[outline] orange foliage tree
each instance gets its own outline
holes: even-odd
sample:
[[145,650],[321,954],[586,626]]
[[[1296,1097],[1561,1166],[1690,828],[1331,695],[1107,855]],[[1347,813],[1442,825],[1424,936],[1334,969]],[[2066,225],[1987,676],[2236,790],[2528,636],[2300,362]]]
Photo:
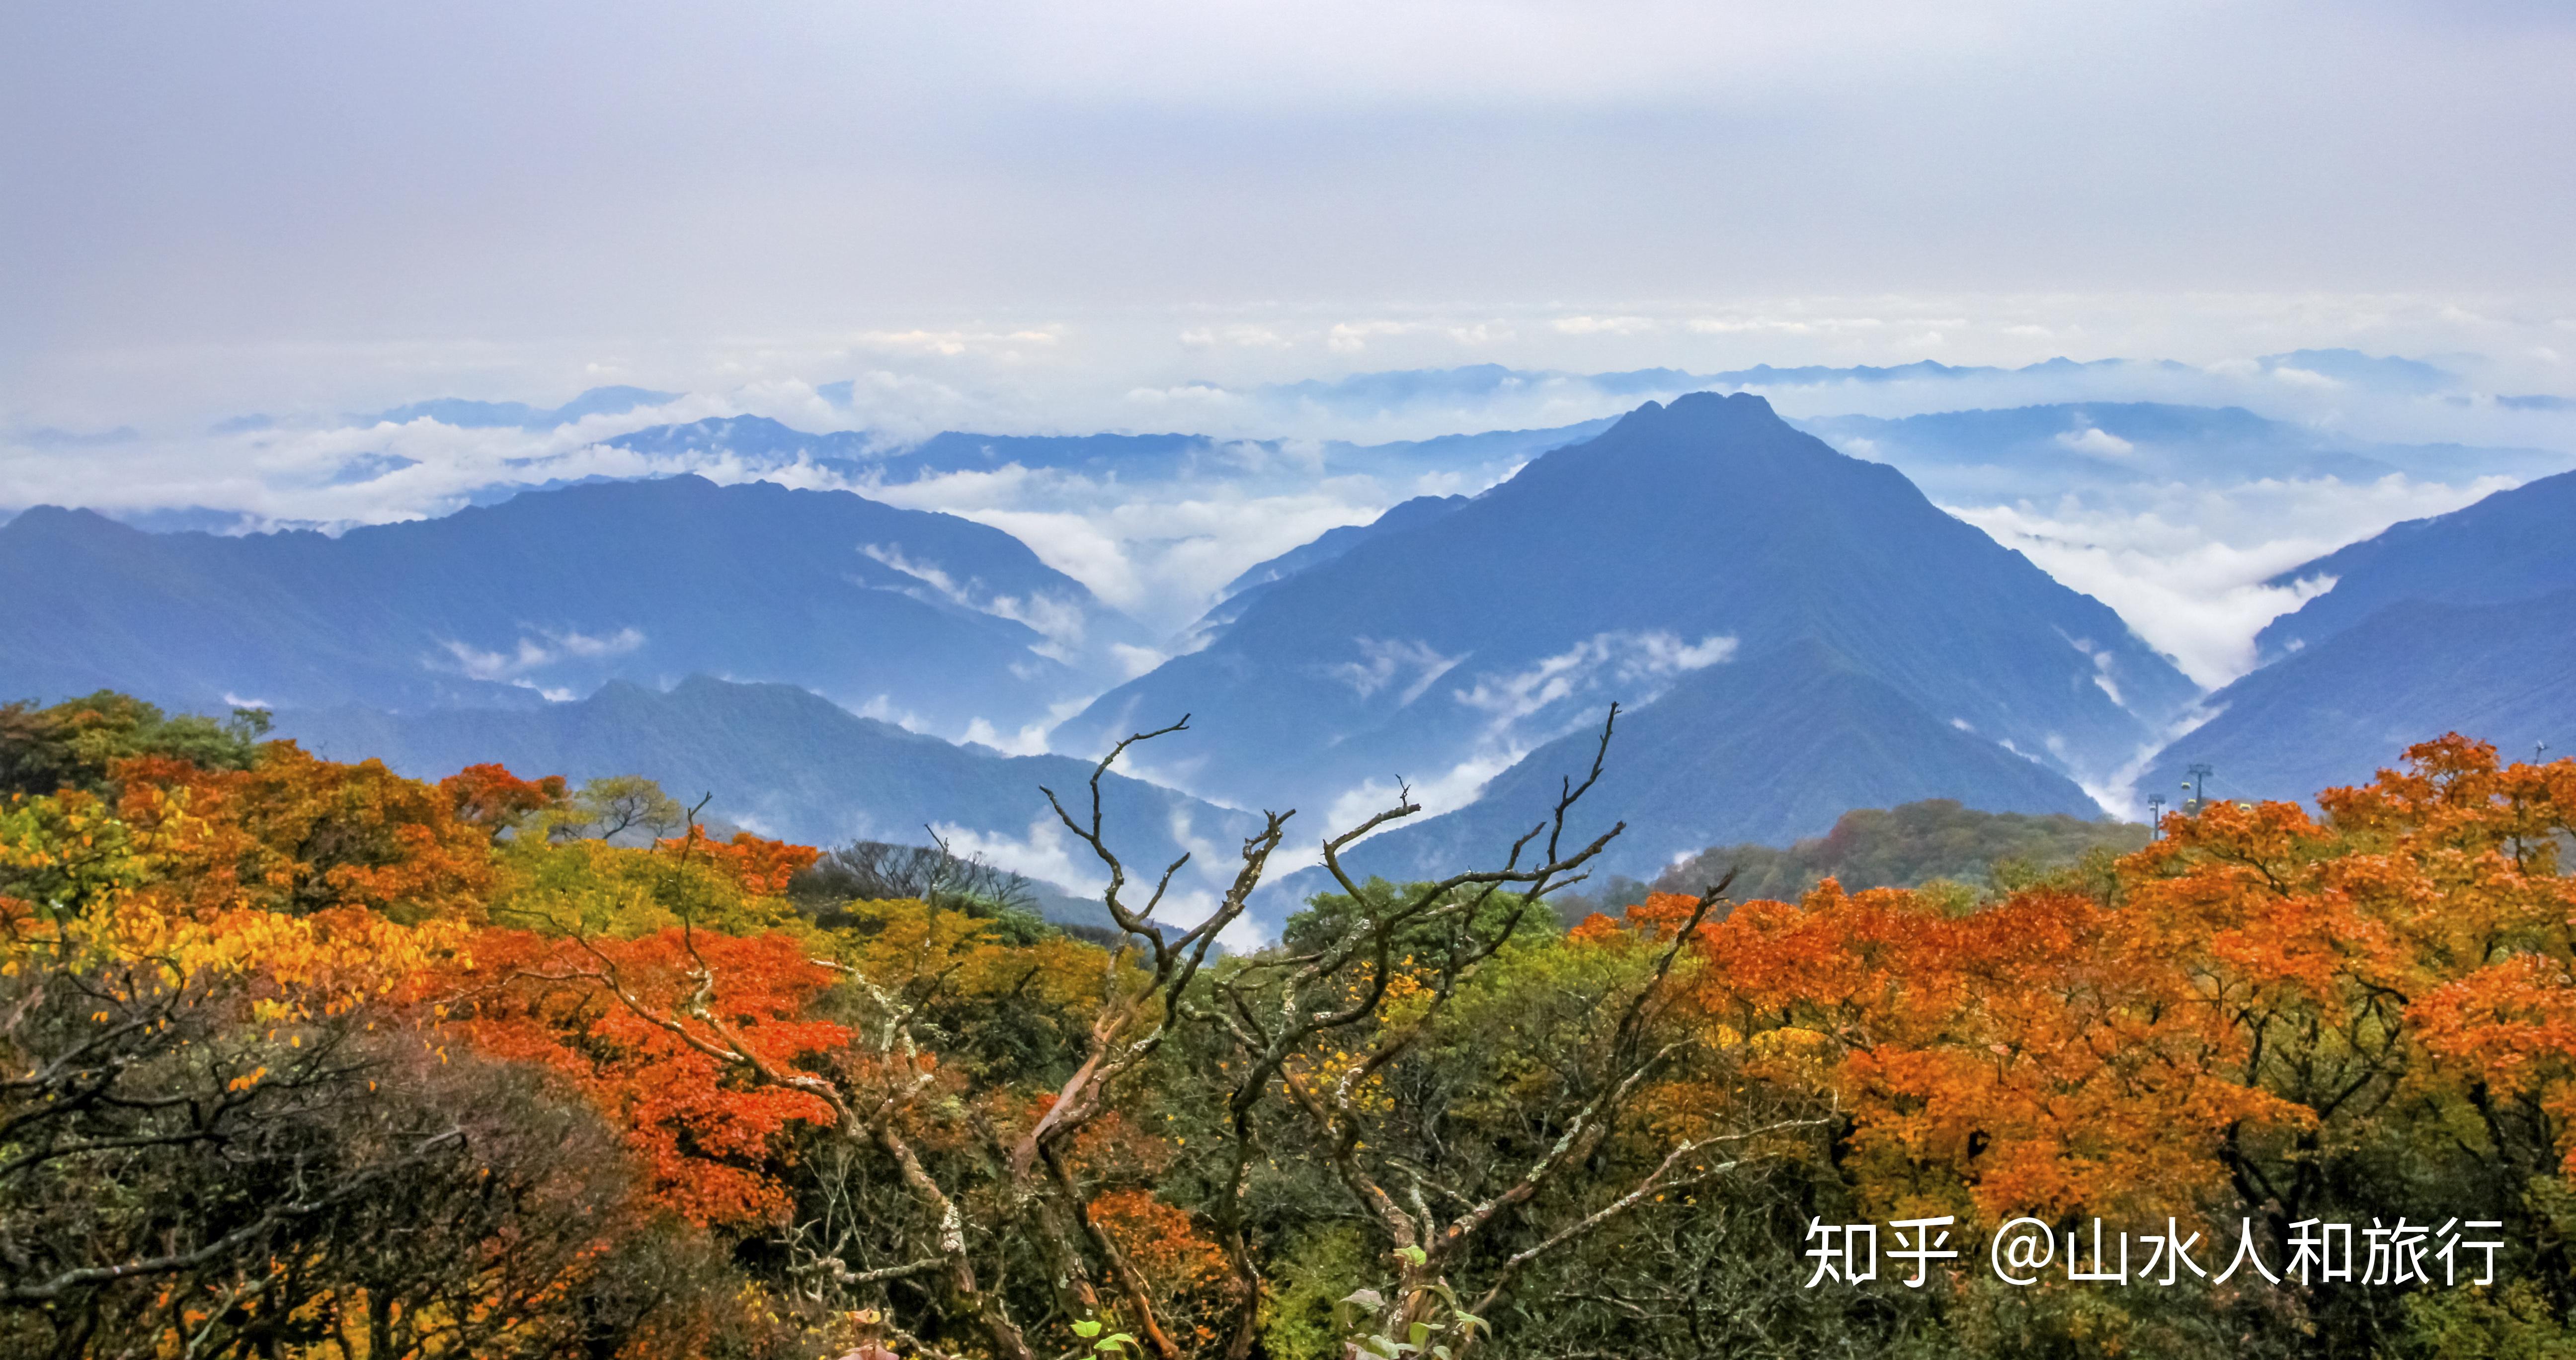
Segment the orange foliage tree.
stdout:
[[602,1122],[513,1064],[465,1052],[437,1022],[437,995],[487,938],[476,931],[501,876],[489,830],[458,818],[446,794],[370,763],[340,766],[270,742],[242,769],[207,769],[164,754],[110,762],[111,799],[82,789],[0,803],[0,1225],[0,1352],[38,1354],[535,1356],[706,1333],[656,1278],[689,1250],[627,1186],[627,1163]]
[[[1714,1043],[1744,1054],[1751,1075],[1829,1093],[1846,1113],[1837,1166],[1861,1205],[1884,1218],[1949,1213],[1988,1228],[2019,1214],[2069,1226],[2081,1215],[2144,1226],[2178,1211],[2234,1233],[2241,1215],[2269,1225],[2275,1242],[2292,1222],[2332,1211],[2505,1218],[2542,1252],[2542,1279],[2563,1279],[2556,1191],[2532,1200],[2524,1188],[2576,1164],[2576,885],[2559,862],[2576,819],[2576,762],[2500,767],[2492,747],[2454,736],[2409,748],[2404,769],[2321,795],[2318,814],[2291,803],[2219,804],[2168,818],[2161,839],[2122,860],[2107,896],[2038,886],[1966,913],[1906,890],[1847,893],[1828,879],[1798,903],[1750,902],[1697,929],[1691,1002]],[[1597,943],[1670,930],[1692,903],[1665,896],[1631,909],[1624,925],[1596,916],[1574,935]]]
[[694,1223],[740,1225],[778,1224],[788,1202],[773,1172],[778,1136],[792,1123],[831,1124],[837,1116],[827,1101],[792,1082],[742,1082],[731,1079],[736,1059],[779,1072],[848,1044],[847,1027],[805,1016],[814,998],[833,981],[830,971],[808,960],[796,939],[775,935],[744,938],[673,927],[635,939],[551,937],[519,929],[481,933],[451,995],[451,1025],[485,1053],[562,1072],[622,1128],[643,1162],[653,1197]]
[[[1360,835],[1419,811],[1409,800],[1324,844],[1333,882],[1271,947],[1227,958],[1214,938],[1244,914],[1288,817],[1267,817],[1212,915],[1185,930],[1155,920],[1180,864],[1134,888],[1103,827],[1099,799],[1056,811],[1101,864],[1116,944],[1101,948],[971,902],[813,900],[814,849],[697,827],[632,848],[567,835],[565,784],[476,765],[434,786],[272,742],[223,769],[153,753],[104,760],[101,775],[0,809],[0,1341],[84,1353],[56,1316],[182,1355],[200,1331],[243,1354],[783,1353],[861,1304],[878,1310],[850,1335],[923,1355],[1328,1356],[1482,1346],[1504,1312],[1535,1353],[1719,1348],[1699,1331],[1715,1287],[1665,1271],[1688,1232],[1795,1259],[1761,1214],[1956,1215],[1968,1240],[2008,1218],[2284,1225],[2323,1214],[2495,1217],[2537,1258],[2528,1290],[2452,1301],[2288,1291],[2265,1311],[2242,1289],[2104,1303],[2045,1338],[2028,1321],[2069,1296],[2034,1289],[2011,1326],[1965,1270],[1840,1345],[1888,1344],[1917,1318],[1951,1322],[1963,1347],[2155,1350],[2128,1312],[2206,1313],[2211,1354],[2245,1340],[2443,1351],[2468,1330],[2557,1344],[2576,1298],[2576,969],[2576,762],[2517,766],[2456,735],[2409,749],[2404,767],[2317,803],[2208,804],[2104,875],[2062,877],[1984,899],[1822,883],[1796,903],[1662,895],[1559,935],[1544,901],[1609,843],[1565,838],[1578,783],[1499,866],[1409,887],[1352,880],[1339,857]],[[267,1148],[300,1199],[247,1179],[185,1213],[126,1209],[193,1192],[242,1148]],[[729,1286],[730,1306],[668,1283],[683,1258]],[[1786,1317],[1777,1293],[1741,1311]]]
[[154,840],[167,866],[166,882],[205,903],[236,901],[261,909],[301,914],[334,905],[363,908],[404,924],[436,919],[480,919],[495,884],[488,831],[457,816],[457,802],[440,790],[395,774],[377,760],[344,765],[314,758],[290,742],[274,742],[250,770],[209,770],[169,757],[141,757],[111,767],[123,790],[116,806],[118,819]]
[[533,781],[521,779],[497,763],[472,765],[440,781],[437,789],[448,798],[456,819],[485,829],[497,838],[533,814],[562,806],[567,796],[567,781],[561,776],[547,776]]

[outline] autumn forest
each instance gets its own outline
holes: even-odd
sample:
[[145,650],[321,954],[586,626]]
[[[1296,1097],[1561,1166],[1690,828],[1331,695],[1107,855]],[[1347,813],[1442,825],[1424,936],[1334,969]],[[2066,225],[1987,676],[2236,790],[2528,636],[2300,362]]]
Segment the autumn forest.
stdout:
[[[1049,791],[1068,835],[1102,866],[1111,930],[1052,926],[962,865],[890,887],[845,853],[708,828],[672,789],[478,765],[432,785],[267,739],[259,716],[185,718],[106,693],[0,719],[0,1354],[74,1357],[1102,1357],[2559,1355],[2576,1346],[2576,879],[2576,761],[2517,765],[2456,734],[2397,753],[2375,782],[2293,802],[2191,804],[2142,847],[1925,889],[1820,884],[1788,901],[1741,894],[1713,856],[1618,914],[1562,912],[1611,838],[1580,820],[1587,770],[1570,770],[1552,814],[1429,882],[1392,883],[1342,872],[1339,853],[1412,805],[1342,828],[1279,812],[1241,845],[1222,901],[1166,920],[1167,865],[1127,863],[1093,784]],[[1318,848],[1333,879],[1257,951],[1217,947],[1262,881]],[[1997,1234],[2030,1223],[2057,1258],[2023,1270]],[[1589,774],[1623,756],[1614,716]]]

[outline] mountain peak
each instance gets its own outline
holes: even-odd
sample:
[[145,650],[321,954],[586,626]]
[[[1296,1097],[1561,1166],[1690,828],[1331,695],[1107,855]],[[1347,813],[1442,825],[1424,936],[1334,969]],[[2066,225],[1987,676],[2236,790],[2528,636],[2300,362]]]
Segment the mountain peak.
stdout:
[[[1748,392],[1722,393],[1711,390],[1684,394],[1673,399],[1665,408],[1668,413],[1701,417],[1723,414],[1732,419],[1756,419],[1773,423],[1782,423],[1766,397]],[[1650,402],[1645,405],[1650,408],[1656,404]]]
[[1630,433],[1685,434],[1713,435],[1744,432],[1769,427],[1785,431],[1791,430],[1763,396],[1745,392],[1727,393],[1704,391],[1679,395],[1667,403],[1647,401],[1624,417],[1613,430],[1634,425]]
[[45,504],[29,507],[0,526],[0,535],[22,543],[32,541],[93,541],[102,536],[141,535],[142,531],[131,528],[93,510]]
[[1056,730],[1057,750],[1101,750],[1150,713],[1193,711],[1208,734],[1183,779],[1193,791],[1253,806],[1272,799],[1326,807],[1402,773],[1453,798],[1540,743],[1591,721],[1613,699],[1639,708],[1686,679],[1785,648],[1812,676],[1840,666],[1918,707],[1928,725],[2037,753],[2064,774],[2103,775],[2154,736],[2152,724],[2193,697],[2193,687],[2100,602],[2075,593],[1933,503],[1893,468],[1848,457],[1782,421],[1767,399],[1751,394],[1694,393],[1640,405],[1594,440],[1548,451],[1469,503],[1410,528],[1380,534],[1251,594],[1208,644],[1110,692]]

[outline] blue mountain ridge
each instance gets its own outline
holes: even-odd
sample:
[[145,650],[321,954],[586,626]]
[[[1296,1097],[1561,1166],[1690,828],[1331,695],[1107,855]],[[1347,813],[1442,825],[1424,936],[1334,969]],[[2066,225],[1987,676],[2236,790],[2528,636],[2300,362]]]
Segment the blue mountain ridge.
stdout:
[[1398,504],[1367,524],[1336,527],[1300,546],[1246,570],[1221,590],[1218,601],[1167,644],[1166,650],[1178,653],[1197,650],[1216,632],[1235,622],[1270,585],[1314,566],[1338,558],[1357,545],[1390,532],[1411,528],[1434,519],[1468,503],[1471,497],[1456,495],[1417,497]]
[[2465,605],[2509,602],[2576,585],[2576,472],[2567,472],[2501,491],[2447,514],[2402,522],[2379,534],[2281,573],[2269,583],[2278,586],[2332,577],[2332,588],[2265,627],[2257,636],[2258,656],[2268,662],[2321,642],[2406,598]]
[[145,534],[84,511],[34,508],[0,529],[0,692],[44,697],[112,686],[187,708],[251,701],[280,707],[536,705],[539,691],[583,693],[613,678],[663,682],[701,671],[805,684],[857,710],[874,706],[955,732],[980,717],[1007,731],[1092,690],[1082,649],[1145,641],[1144,632],[1003,532],[948,515],[892,508],[855,495],[679,477],[536,492],[433,520],[356,529],[335,539],[311,531],[253,535]]
[[2234,800],[2271,799],[2310,801],[2325,788],[2368,781],[2377,769],[2396,766],[2406,746],[2454,731],[2497,744],[2504,760],[2528,760],[2542,741],[2558,756],[2576,751],[2576,587],[2517,600],[2475,603],[2404,597],[2218,691],[2206,702],[2217,715],[2161,751],[2137,786],[2178,802],[2185,773],[2195,762],[2211,765],[2210,796]]
[[[1070,800],[1086,800],[1090,763],[1057,756],[1012,757],[943,741],[851,714],[814,694],[787,684],[739,684],[693,675],[664,693],[621,680],[608,683],[587,699],[523,710],[438,710],[402,715],[350,708],[280,712],[275,731],[332,760],[379,758],[404,775],[435,780],[471,764],[497,761],[526,776],[561,774],[574,781],[621,774],[643,774],[686,803],[711,793],[710,813],[770,836],[825,848],[864,838],[923,845],[933,823],[963,851],[1007,840],[1023,848],[993,856],[1003,866],[1058,881],[1091,881],[1099,869],[1088,848],[1067,838],[1034,857],[1024,847],[1045,841],[1051,816],[1041,785]],[[1113,850],[1136,867],[1159,870],[1190,849],[1199,852],[1184,886],[1202,887],[1230,879],[1235,846],[1258,829],[1257,820],[1114,772],[1103,781],[1104,828]],[[1067,802],[1072,811],[1087,813],[1087,801]]]
[[604,441],[609,445],[660,458],[726,453],[755,473],[804,464],[859,484],[899,485],[934,475],[1009,467],[1067,473],[1097,480],[1140,482],[1204,476],[1247,482],[1270,478],[1310,482],[1322,476],[1359,474],[1411,477],[1425,473],[1498,472],[1550,448],[1589,437],[1607,426],[1607,420],[1536,430],[1508,430],[1366,445],[1333,440],[1296,448],[1281,440],[1222,440],[1195,434],[988,435],[950,430],[910,444],[864,431],[804,432],[767,417],[739,415],[650,428]]
[[[1679,394],[1691,390],[1866,385],[1986,379],[2012,375],[2048,377],[2124,371],[2176,375],[2208,371],[2179,361],[2112,357],[2088,360],[2059,356],[2019,366],[1953,365],[1929,359],[1894,365],[1772,365],[1699,373],[1666,367],[1594,373],[1549,369],[1518,369],[1492,362],[1446,368],[1364,371],[1334,377],[1262,385],[1252,395],[1283,404],[1306,403],[1329,408],[1394,407],[1495,395],[1546,386],[1587,386],[1602,392],[1630,395]],[[2456,373],[2425,361],[2344,349],[2305,349],[2259,357],[2253,365],[2263,372],[2295,369],[2359,387],[2418,394],[2458,389],[2464,380]]]
[[[1192,710],[1210,741],[1205,753],[1157,767],[1163,778],[1231,805],[1326,807],[1363,785],[1469,779],[1585,722],[1615,697],[1640,705],[1689,674],[1813,639],[1940,722],[2014,747],[2066,775],[2104,772],[2137,756],[2196,689],[2099,602],[2061,586],[2025,559],[1939,510],[1892,468],[1846,457],[1783,423],[1760,397],[1702,394],[1641,406],[1600,437],[1546,454],[1466,505],[1413,529],[1387,533],[1265,588],[1204,646],[1106,694],[1055,731],[1056,750],[1095,750],[1147,719]],[[1735,826],[1700,827],[1696,844],[1745,836]]]
[[2160,752],[2140,787],[2172,794],[2194,762],[2214,767],[2213,792],[2226,797],[2306,799],[2327,786],[2358,781],[2396,762],[2404,746],[2452,731],[2498,743],[2507,758],[2524,758],[2539,741],[2563,752],[2576,748],[2576,531],[2576,473],[2562,473],[2491,495],[2458,511],[2407,522],[2278,575],[2272,585],[2329,578],[2332,588],[2266,627],[2256,638],[2262,666],[2204,701],[2213,716]]
[[2256,362],[2268,371],[2292,368],[2356,386],[2424,395],[2458,388],[2462,381],[2458,374],[2424,361],[2394,356],[2375,356],[2348,348],[2305,349],[2260,357]]
[[1418,497],[1399,503],[1366,524],[1340,526],[1326,531],[1315,539],[1245,570],[1223,588],[1219,598],[1230,598],[1340,556],[1362,542],[1430,522],[1469,502],[1469,497],[1462,495]]
[[404,405],[371,415],[351,418],[362,424],[406,424],[423,418],[458,428],[501,428],[552,429],[595,414],[613,415],[677,400],[681,394],[627,386],[607,386],[587,390],[558,408],[536,408],[520,402],[496,402],[457,398],[439,398]]
[[1897,418],[1834,416],[1792,422],[1848,452],[1896,466],[1930,493],[1948,500],[2007,500],[2079,490],[2176,482],[2220,486],[2258,481],[2330,478],[2360,484],[2400,473],[2423,480],[2456,483],[2497,475],[2528,477],[2565,469],[2568,456],[2541,450],[2443,445],[2382,445],[2263,417],[2241,408],[2144,403],[2096,402],[1945,412]]
[[1955,366],[1927,360],[1892,366],[1757,366],[1705,374],[1667,368],[1595,373],[1515,368],[1489,363],[1441,369],[1384,370],[1261,386],[1254,396],[1284,405],[1307,404],[1328,409],[1387,409],[1465,399],[1486,399],[1517,390],[1583,387],[1609,396],[1677,395],[1699,390],[1938,381],[2020,374],[2069,374],[2091,369],[2135,368],[2177,372],[2196,371],[2176,362],[2116,359],[2080,361],[2059,357],[2015,369],[1990,366]]

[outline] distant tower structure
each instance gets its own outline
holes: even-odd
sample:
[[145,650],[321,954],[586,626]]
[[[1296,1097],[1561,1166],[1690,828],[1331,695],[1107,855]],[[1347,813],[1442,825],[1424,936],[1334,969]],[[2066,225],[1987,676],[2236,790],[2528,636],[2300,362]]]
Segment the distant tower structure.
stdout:
[[2549,748],[2548,743],[2544,740],[2535,742],[2534,764],[2545,764],[2545,753]]
[[2205,806],[2206,781],[2215,772],[2209,764],[2195,763],[2187,767],[2188,778],[2182,786],[2191,793],[2182,810],[2188,815],[2198,816]]
[[2151,834],[2151,840],[2159,839],[2161,834],[2161,820],[2166,800],[2162,794],[2150,794],[2146,801],[2149,814],[2149,823]]

